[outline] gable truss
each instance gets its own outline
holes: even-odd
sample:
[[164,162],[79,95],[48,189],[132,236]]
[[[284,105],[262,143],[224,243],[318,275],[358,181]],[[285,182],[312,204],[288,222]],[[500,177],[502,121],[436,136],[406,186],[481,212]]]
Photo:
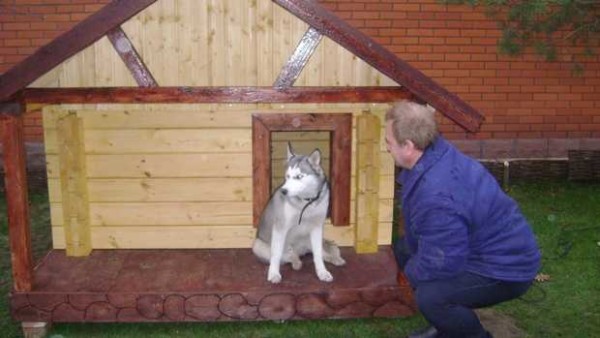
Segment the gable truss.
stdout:
[[[120,45],[134,47],[119,26],[157,0],[115,0],[8,71],[0,77],[0,101],[20,99],[25,102],[53,103],[64,102],[113,102],[117,103],[132,102],[227,102],[234,103],[245,102],[389,102],[405,98],[426,102],[468,131],[474,132],[478,130],[484,118],[475,109],[422,73],[397,57],[365,34],[354,28],[314,1],[300,0],[272,0],[277,4],[308,24],[309,28],[288,62],[271,88],[228,87],[126,88],[105,88],[22,89],[60,63],[105,35],[109,38],[141,87],[156,87],[156,82],[134,49],[120,48]],[[331,87],[322,88],[318,87],[302,88],[291,87],[316,48],[323,34],[333,40],[379,71],[398,83],[403,87],[370,87],[335,89]],[[21,92],[20,96],[14,97],[15,93]],[[388,101],[380,101],[384,96]]]

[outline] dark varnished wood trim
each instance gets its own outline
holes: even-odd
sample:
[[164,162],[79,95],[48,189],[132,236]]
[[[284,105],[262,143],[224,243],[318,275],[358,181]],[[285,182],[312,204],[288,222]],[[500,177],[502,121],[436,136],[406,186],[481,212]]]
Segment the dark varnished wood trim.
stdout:
[[252,133],[253,181],[253,225],[258,227],[261,213],[269,201],[271,189],[271,131],[262,122],[260,116],[252,115]]
[[311,27],[309,28],[300,41],[294,52],[286,64],[281,71],[273,86],[278,89],[288,88],[292,87],[298,77],[321,41],[322,36],[318,31]]
[[297,0],[272,0],[309,25],[330,38],[396,82],[410,90],[413,94],[434,107],[439,111],[467,130],[473,132],[477,131],[484,118],[479,112],[455,95],[449,92],[443,87],[404,61],[400,59],[394,54],[360,31],[354,28],[315,1]]
[[8,102],[4,103],[0,103],[0,112],[1,114],[12,115],[19,115],[23,112],[22,105],[18,103],[14,102]]
[[3,147],[5,183],[5,191],[7,207],[8,225],[14,291],[31,291],[33,281],[33,263],[31,247],[27,183],[26,168],[26,154],[23,131],[23,114],[16,115],[12,114],[4,114],[0,109],[0,136]]
[[287,114],[253,114],[253,166],[254,174],[253,197],[254,225],[257,225],[261,214],[268,201],[271,189],[270,184],[271,172],[269,167],[271,162],[270,141],[270,133],[276,131],[331,131],[331,161],[329,177],[331,188],[330,200],[331,214],[331,222],[335,225],[348,225],[350,221],[350,190],[352,143],[352,113],[328,114],[318,113],[312,114],[303,113],[299,114],[285,113]]
[[56,104],[69,103],[386,103],[404,99],[411,99],[412,95],[402,87],[296,87],[283,90],[279,90],[269,87],[162,87],[150,88],[128,87],[117,87],[115,88],[29,88],[22,91],[20,98],[26,103]]
[[121,58],[140,87],[157,87],[158,85],[156,81],[144,63],[139,54],[124,31],[123,31],[121,27],[116,27],[108,32],[107,36],[114,48]]
[[110,30],[124,22],[157,0],[115,0],[108,4],[99,11],[91,15],[86,19],[38,50],[23,61],[9,70],[0,77],[0,101],[7,99],[65,60],[101,38]]

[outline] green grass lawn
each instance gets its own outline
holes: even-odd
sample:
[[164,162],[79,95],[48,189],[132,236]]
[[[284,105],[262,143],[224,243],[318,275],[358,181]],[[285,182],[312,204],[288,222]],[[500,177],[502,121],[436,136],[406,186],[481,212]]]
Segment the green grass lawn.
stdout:
[[[523,298],[494,307],[495,310],[511,316],[529,337],[600,337],[600,260],[600,185],[565,182],[521,183],[511,186],[510,194],[518,201],[533,226],[543,253],[543,266],[541,272],[550,275],[550,280],[543,283],[536,283]],[[420,315],[403,319],[377,319],[316,321],[239,323],[134,324],[58,324],[53,327],[49,337],[266,337],[401,337],[426,323]],[[10,257],[8,247],[5,199],[0,197],[0,306],[0,337],[20,337],[20,326],[9,318],[7,296],[11,286]],[[31,209],[33,245],[36,257],[43,255],[49,246],[49,216],[47,198],[44,194],[31,194]]]

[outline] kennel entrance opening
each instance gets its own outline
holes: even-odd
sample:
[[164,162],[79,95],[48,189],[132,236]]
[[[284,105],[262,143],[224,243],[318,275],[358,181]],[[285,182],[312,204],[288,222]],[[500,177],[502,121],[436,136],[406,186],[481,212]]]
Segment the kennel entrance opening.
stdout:
[[272,188],[272,155],[271,148],[273,140],[273,132],[297,132],[308,131],[329,133],[330,166],[328,178],[330,183],[331,193],[330,209],[331,223],[335,225],[348,225],[350,221],[350,188],[352,145],[352,113],[333,113],[297,114],[293,113],[271,114],[261,114],[257,113],[252,115],[253,179],[253,225],[257,225],[260,218],[260,214],[268,202]]

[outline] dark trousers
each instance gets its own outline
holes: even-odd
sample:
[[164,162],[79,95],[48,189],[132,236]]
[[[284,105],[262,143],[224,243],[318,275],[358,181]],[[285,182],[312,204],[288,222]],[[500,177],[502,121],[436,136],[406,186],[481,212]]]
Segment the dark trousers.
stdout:
[[[440,337],[488,337],[473,309],[485,307],[493,305],[516,298],[524,294],[531,285],[531,281],[525,282],[512,282],[499,280],[467,272],[463,272],[449,279],[435,280],[420,283],[414,290],[416,302],[420,311],[430,324],[434,326],[440,333]],[[394,252],[399,268],[403,270],[410,257],[404,246],[404,241],[400,240],[394,243]]]

